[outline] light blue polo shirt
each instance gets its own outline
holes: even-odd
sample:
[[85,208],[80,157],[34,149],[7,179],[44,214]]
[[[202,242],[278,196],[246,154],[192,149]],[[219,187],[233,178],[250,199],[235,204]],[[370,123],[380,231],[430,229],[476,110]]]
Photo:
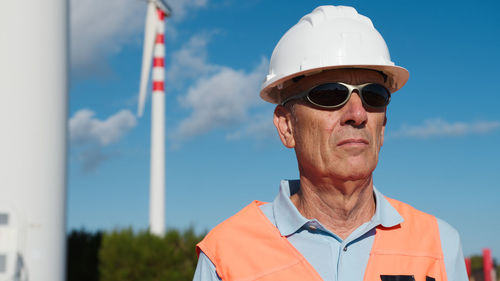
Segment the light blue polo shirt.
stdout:
[[[378,190],[374,187],[374,192],[376,203],[376,211],[371,220],[361,225],[344,240],[324,227],[315,219],[310,220],[302,216],[290,199],[290,196],[299,190],[301,183],[297,180],[282,180],[280,187],[280,192],[273,202],[261,206],[260,208],[267,217],[290,242],[308,261],[325,281],[338,281],[363,280],[365,269],[367,265],[375,234],[375,228],[379,225],[390,227],[400,223],[404,220],[399,214]],[[448,281],[468,281],[459,236],[456,230],[444,221],[438,219],[438,223]],[[216,281],[221,280],[217,274],[214,265],[204,253],[200,253],[198,263],[193,281]]]

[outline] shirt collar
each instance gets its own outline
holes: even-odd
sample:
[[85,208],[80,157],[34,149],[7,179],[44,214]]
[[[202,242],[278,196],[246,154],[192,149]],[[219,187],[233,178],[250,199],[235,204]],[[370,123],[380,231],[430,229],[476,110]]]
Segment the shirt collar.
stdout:
[[[273,213],[276,221],[276,225],[282,236],[288,236],[296,232],[311,220],[309,220],[302,216],[289,197],[300,190],[300,180],[282,180],[280,184],[280,192],[273,202]],[[388,201],[381,192],[374,187],[373,189],[376,202],[376,211],[369,224],[375,226],[381,225],[385,227],[391,227],[399,224],[404,220],[396,210]]]
[[374,216],[373,215],[372,220],[375,224],[376,222],[375,226],[381,225],[385,227],[392,227],[401,223],[404,219],[397,211],[389,202],[386,198],[377,188],[373,187],[376,204],[376,210]]
[[292,202],[290,198],[291,195],[296,193],[300,188],[300,180],[282,180],[280,184],[280,191],[278,195],[273,202],[273,210],[274,216],[276,220],[276,225],[282,236],[288,236],[294,233],[298,230],[305,224],[309,221],[309,220],[302,216],[296,207]]

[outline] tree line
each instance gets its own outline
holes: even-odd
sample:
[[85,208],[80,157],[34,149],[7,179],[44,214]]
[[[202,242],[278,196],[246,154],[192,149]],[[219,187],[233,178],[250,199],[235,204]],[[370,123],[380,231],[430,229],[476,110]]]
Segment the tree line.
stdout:
[[193,229],[188,229],[182,232],[174,229],[168,230],[162,238],[145,231],[134,232],[131,228],[109,232],[91,232],[83,230],[73,230],[68,234],[67,243],[67,281],[156,281],[160,280],[179,281],[192,280],[197,261],[195,246],[204,236],[195,234]]

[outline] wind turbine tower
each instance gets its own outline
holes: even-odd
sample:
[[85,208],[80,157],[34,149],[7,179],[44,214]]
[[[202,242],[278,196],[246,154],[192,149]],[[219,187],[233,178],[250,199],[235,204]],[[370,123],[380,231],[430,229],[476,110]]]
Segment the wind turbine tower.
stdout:
[[160,236],[163,236],[165,232],[165,91],[164,87],[165,67],[165,49],[164,38],[165,24],[164,19],[172,14],[168,4],[162,0],[148,0],[143,52],[142,66],[139,97],[138,108],[138,116],[142,116],[146,97],[146,90],[152,63],[153,63],[152,79],[153,83],[152,90],[152,109],[151,142],[150,177],[150,192],[149,221],[150,233]]
[[69,0],[47,0],[45,1],[0,1],[0,125],[2,137],[0,139],[0,280],[31,281],[65,281],[66,226],[66,175],[68,76],[68,17]]

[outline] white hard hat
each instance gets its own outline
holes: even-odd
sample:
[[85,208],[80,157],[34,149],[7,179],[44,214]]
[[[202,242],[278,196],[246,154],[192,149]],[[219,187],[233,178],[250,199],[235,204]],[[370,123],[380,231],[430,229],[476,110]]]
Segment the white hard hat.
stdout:
[[263,100],[276,104],[281,102],[280,90],[284,83],[295,77],[314,74],[326,70],[344,68],[356,68],[371,69],[383,72],[387,77],[386,86],[391,92],[395,92],[405,84],[409,77],[409,72],[404,68],[397,66],[391,61],[387,45],[368,17],[358,14],[354,8],[343,6],[319,6],[311,13],[306,15],[295,25],[285,33],[276,46],[272,54],[269,67],[269,72],[262,85],[260,95]]

